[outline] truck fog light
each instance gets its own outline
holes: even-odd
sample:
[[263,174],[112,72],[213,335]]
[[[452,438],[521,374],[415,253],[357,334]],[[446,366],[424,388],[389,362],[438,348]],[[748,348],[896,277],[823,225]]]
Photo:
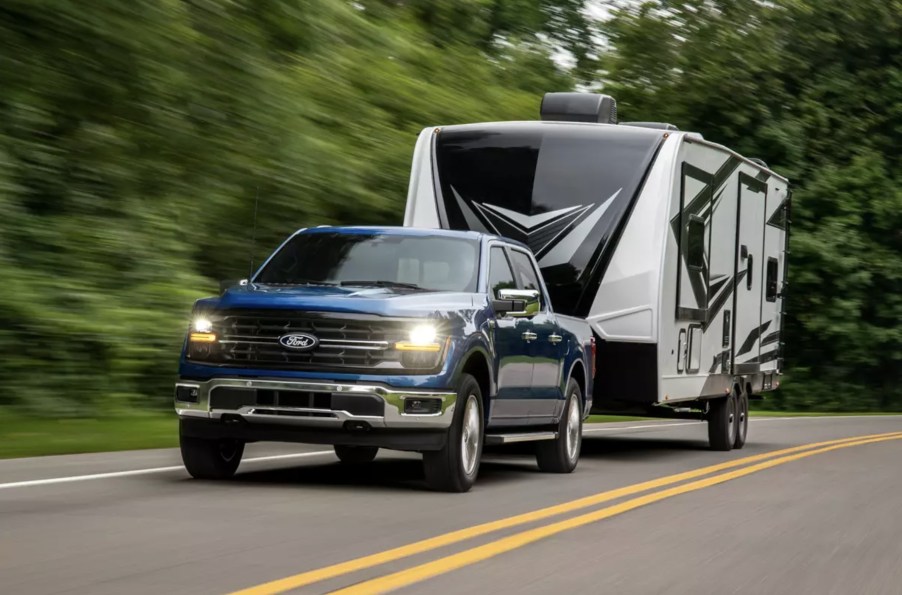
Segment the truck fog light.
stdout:
[[435,414],[441,411],[442,400],[440,398],[408,396],[404,398],[404,414]]
[[196,403],[199,401],[199,391],[198,387],[192,386],[182,386],[180,385],[176,387],[176,400],[181,402]]

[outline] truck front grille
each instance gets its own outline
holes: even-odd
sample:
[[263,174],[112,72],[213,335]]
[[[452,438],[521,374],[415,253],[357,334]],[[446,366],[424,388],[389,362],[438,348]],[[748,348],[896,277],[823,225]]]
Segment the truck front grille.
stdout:
[[[395,343],[406,338],[411,324],[407,321],[339,314],[280,311],[226,311],[210,316],[217,339],[216,346],[200,357],[188,357],[220,365],[270,369],[286,369],[328,371],[381,370],[388,371],[402,369],[400,353],[394,348]],[[319,344],[310,351],[300,351],[287,348],[280,343],[280,338],[291,333],[302,333],[315,336]]]

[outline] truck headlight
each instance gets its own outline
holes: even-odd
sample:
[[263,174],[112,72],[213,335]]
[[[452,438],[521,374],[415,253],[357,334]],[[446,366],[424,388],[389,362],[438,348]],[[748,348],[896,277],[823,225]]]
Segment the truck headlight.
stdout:
[[400,341],[394,346],[400,351],[440,352],[442,345],[437,340],[437,330],[433,325],[427,324],[421,324],[411,329],[409,335],[409,341]]
[[200,333],[208,333],[212,332],[213,325],[211,320],[207,318],[203,317],[195,317],[192,323],[192,328],[193,332]]

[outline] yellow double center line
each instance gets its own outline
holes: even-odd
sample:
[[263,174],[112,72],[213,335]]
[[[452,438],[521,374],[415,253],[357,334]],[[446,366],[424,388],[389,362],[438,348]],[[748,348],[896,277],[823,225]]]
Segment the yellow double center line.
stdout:
[[259,595],[280,593],[436,549],[493,532],[541,520],[653,489],[660,488],[738,467],[742,468],[637,497],[617,504],[567,519],[520,532],[467,550],[381,577],[360,583],[336,592],[343,595],[383,593],[416,583],[524,546],[547,537],[608,518],[648,504],[715,485],[796,460],[843,448],[892,440],[902,439],[902,431],[819,442],[743,458],[604,492],[546,508],[470,527],[371,555],[316,569],[240,591],[233,595]]

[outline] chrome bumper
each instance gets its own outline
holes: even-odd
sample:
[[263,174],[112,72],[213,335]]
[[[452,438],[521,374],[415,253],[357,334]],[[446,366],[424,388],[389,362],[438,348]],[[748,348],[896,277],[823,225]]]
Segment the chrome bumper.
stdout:
[[[176,382],[176,389],[183,387],[197,390],[196,401],[192,402],[175,399],[175,409],[180,417],[219,420],[223,415],[238,416],[248,423],[271,424],[307,427],[317,429],[344,429],[347,422],[361,422],[372,428],[425,429],[440,429],[449,427],[453,416],[456,393],[397,389],[374,385],[350,384],[315,381],[270,380],[223,378],[215,378],[204,382],[183,381]],[[381,399],[384,404],[384,415],[357,415],[341,410],[275,406],[271,405],[249,405],[234,409],[215,409],[210,407],[210,395],[216,388],[237,388],[369,396]],[[437,413],[404,413],[404,400],[424,398],[441,399],[441,410]]]

